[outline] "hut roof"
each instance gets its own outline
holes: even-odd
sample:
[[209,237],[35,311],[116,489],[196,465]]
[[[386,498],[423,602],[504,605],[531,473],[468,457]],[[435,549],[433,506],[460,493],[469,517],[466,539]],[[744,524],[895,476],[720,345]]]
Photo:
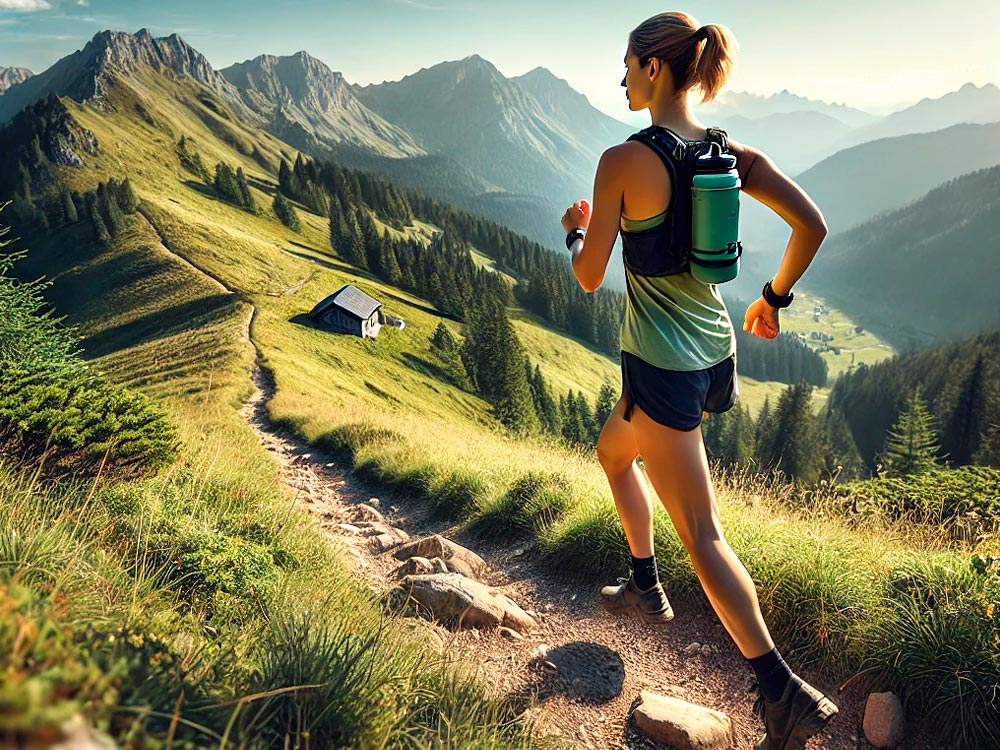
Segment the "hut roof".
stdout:
[[345,285],[340,289],[322,300],[308,314],[313,317],[319,316],[334,305],[351,315],[361,320],[367,320],[383,304],[351,285]]

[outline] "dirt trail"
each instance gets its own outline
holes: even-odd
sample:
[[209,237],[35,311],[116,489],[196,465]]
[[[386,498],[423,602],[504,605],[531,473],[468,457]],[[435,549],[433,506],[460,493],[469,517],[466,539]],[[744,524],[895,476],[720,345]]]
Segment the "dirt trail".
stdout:
[[[676,618],[666,626],[648,626],[628,617],[612,617],[596,604],[597,586],[569,586],[546,577],[531,549],[510,548],[456,535],[457,528],[434,522],[422,504],[367,486],[345,467],[293,435],[276,429],[267,417],[266,402],[274,389],[259,364],[253,375],[258,389],[241,413],[280,463],[283,479],[296,491],[300,508],[319,517],[325,529],[348,547],[358,572],[375,591],[386,591],[395,584],[391,574],[400,563],[389,553],[373,554],[363,538],[342,532],[336,524],[352,520],[351,506],[377,497],[387,523],[405,530],[413,538],[437,532],[476,551],[493,569],[486,582],[538,617],[540,629],[521,640],[511,640],[496,631],[463,631],[450,635],[446,646],[452,656],[472,661],[501,693],[522,698],[535,695],[544,710],[543,731],[565,738],[565,748],[649,750],[655,746],[626,725],[630,707],[644,688],[726,712],[734,723],[734,748],[749,749],[760,735],[759,723],[751,713],[752,696],[748,691],[753,675],[712,612],[693,603],[675,602]],[[810,740],[809,749],[868,750],[860,727],[863,696],[836,693],[836,685],[817,683],[840,707],[841,713],[821,737]],[[548,660],[559,666],[556,671],[534,658],[540,643],[548,646]],[[628,572],[623,569],[608,571],[607,583]],[[900,750],[915,750],[918,746],[908,741]],[[710,646],[694,653],[693,642]]]

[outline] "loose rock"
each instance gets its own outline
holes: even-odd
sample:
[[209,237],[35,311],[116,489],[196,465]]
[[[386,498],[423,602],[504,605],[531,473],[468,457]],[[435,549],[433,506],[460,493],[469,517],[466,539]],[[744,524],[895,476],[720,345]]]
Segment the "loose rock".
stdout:
[[714,750],[730,746],[731,720],[723,713],[702,707],[674,698],[643,690],[640,696],[641,703],[633,710],[631,717],[638,729],[655,741],[679,750]]
[[445,563],[439,557],[432,560],[419,556],[415,556],[410,558],[397,568],[394,575],[397,579],[401,579],[408,575],[427,575],[437,573],[445,573],[449,572]]
[[384,523],[385,519],[383,515],[371,505],[367,504],[358,504],[353,507],[354,516],[355,520],[375,521]]
[[891,692],[870,694],[867,701],[863,723],[864,734],[870,743],[877,748],[893,748],[901,742],[905,735],[905,717],[901,702],[897,696]]
[[535,621],[508,598],[495,596],[485,584],[455,573],[426,575],[410,575],[405,577],[400,585],[392,593],[393,603],[397,606],[415,607],[420,614],[428,615],[454,629],[471,628],[491,628],[503,625],[522,633],[529,632],[536,627]]
[[428,559],[438,557],[445,561],[450,571],[460,573],[465,576],[479,580],[487,574],[489,569],[484,560],[472,551],[450,540],[436,534],[412,542],[402,547],[392,554],[398,559],[404,560],[414,556],[420,556]]

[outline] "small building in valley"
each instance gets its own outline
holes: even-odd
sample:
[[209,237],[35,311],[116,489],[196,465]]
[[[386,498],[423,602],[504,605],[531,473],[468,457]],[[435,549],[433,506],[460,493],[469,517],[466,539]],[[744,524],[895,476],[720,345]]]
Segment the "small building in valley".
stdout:
[[381,309],[383,304],[351,285],[346,285],[318,303],[309,314],[311,318],[334,331],[353,334],[361,337],[376,338],[381,327],[386,321]]

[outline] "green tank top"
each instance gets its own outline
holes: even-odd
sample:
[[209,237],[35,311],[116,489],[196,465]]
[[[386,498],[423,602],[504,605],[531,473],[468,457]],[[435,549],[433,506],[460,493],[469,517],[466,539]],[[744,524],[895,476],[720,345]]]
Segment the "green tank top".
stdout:
[[[659,277],[649,277],[633,274],[626,267],[626,307],[620,335],[620,348],[657,367],[678,371],[689,371],[707,369],[724,360],[735,352],[735,334],[730,317],[716,285],[700,283],[689,272]],[[651,228],[663,222],[666,211],[656,216],[642,220],[631,220],[621,217],[625,231],[639,231]]]

